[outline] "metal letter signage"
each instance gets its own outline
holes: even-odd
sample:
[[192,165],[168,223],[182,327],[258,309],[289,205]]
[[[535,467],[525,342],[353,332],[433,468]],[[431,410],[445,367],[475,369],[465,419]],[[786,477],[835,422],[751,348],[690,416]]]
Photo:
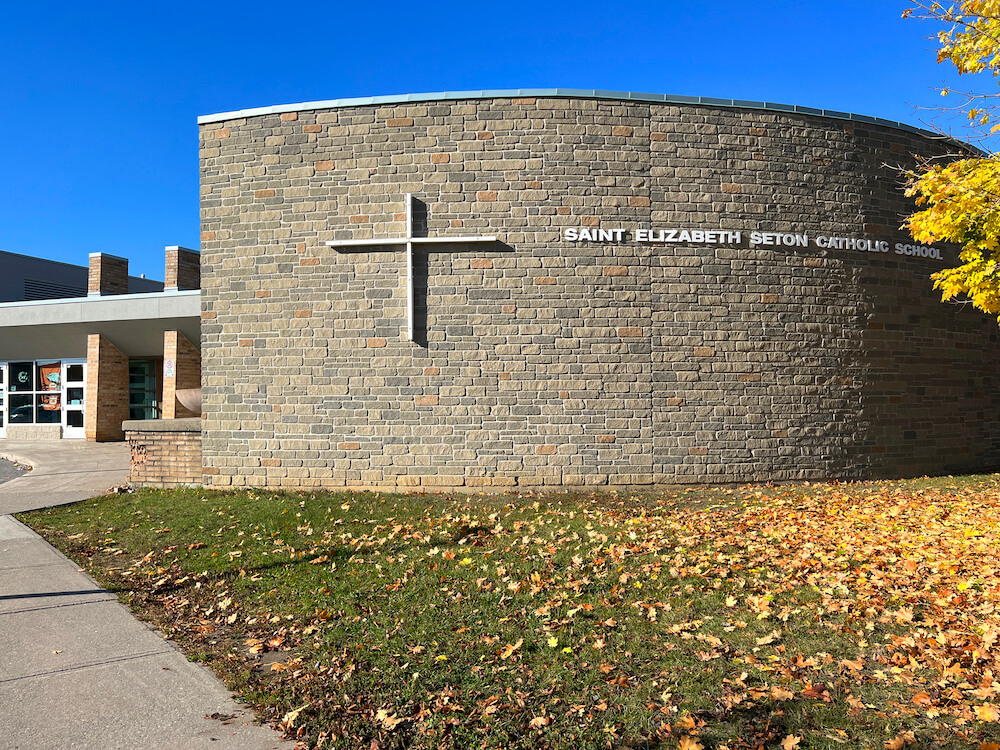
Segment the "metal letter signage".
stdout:
[[[897,255],[943,260],[941,248],[897,242],[891,245],[889,241],[863,237],[845,237],[786,232],[755,230],[748,232],[749,247],[816,247],[824,249],[853,250],[868,252],[889,253],[890,249]],[[633,231],[634,242],[657,244],[742,245],[744,241],[744,231],[713,229],[706,230],[690,229],[656,229],[640,228]],[[620,243],[629,240],[629,231],[624,229],[603,229],[588,227],[571,227],[563,229],[563,240],[570,242],[611,242]]]

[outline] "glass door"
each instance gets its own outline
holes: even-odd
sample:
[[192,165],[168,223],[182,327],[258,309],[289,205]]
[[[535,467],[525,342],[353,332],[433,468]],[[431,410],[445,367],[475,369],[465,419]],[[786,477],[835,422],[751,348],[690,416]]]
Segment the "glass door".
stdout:
[[62,434],[64,438],[85,438],[84,422],[85,416],[85,398],[86,360],[63,360],[62,365],[62,377],[63,389]]
[[138,359],[129,359],[129,419],[135,420],[154,419],[160,418],[159,394],[161,390],[160,377],[158,362],[154,360]]
[[0,439],[6,438],[7,410],[6,403],[7,381],[7,366],[6,362],[0,362]]

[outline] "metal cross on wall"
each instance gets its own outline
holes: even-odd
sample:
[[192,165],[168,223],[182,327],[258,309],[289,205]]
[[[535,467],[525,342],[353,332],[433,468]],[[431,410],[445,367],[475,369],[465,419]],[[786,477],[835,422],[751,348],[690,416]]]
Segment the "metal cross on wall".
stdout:
[[431,245],[477,243],[494,243],[498,241],[495,236],[413,237],[414,222],[412,194],[408,193],[405,195],[406,215],[406,236],[399,238],[371,239],[327,241],[326,246],[338,248],[369,246],[377,247],[383,246],[389,249],[395,246],[405,246],[406,254],[407,316],[407,332],[408,340],[414,340],[414,305],[413,258],[414,246]]

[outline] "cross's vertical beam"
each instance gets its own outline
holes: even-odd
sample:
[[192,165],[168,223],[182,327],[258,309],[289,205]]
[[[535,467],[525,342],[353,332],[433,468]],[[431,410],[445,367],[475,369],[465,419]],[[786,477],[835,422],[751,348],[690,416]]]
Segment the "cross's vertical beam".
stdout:
[[415,316],[414,303],[413,258],[413,199],[411,193],[407,193],[405,197],[406,211],[406,275],[407,297],[407,337],[409,341],[414,341],[414,320]]
[[328,247],[342,248],[357,247],[381,247],[385,249],[396,249],[401,245],[405,245],[406,254],[407,340],[414,341],[415,334],[414,250],[422,246],[442,246],[450,244],[483,243],[495,243],[498,239],[494,236],[422,237],[414,237],[414,199],[412,193],[406,193],[405,198],[406,231],[404,237],[362,239],[358,240],[335,240],[325,242]]

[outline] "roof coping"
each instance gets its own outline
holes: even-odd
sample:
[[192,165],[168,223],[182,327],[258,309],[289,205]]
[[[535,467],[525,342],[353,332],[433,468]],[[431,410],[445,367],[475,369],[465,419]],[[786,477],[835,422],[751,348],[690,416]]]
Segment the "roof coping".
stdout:
[[817,116],[886,126],[929,137],[936,138],[978,150],[962,142],[935,132],[896,121],[846,112],[770,102],[688,96],[578,89],[550,88],[529,89],[515,89],[456,91],[346,98],[253,108],[207,115],[197,117],[199,125],[257,116],[317,109],[327,109],[454,100],[537,97],[556,98],[585,98],[673,104],[699,105],[743,109],[750,109]]

